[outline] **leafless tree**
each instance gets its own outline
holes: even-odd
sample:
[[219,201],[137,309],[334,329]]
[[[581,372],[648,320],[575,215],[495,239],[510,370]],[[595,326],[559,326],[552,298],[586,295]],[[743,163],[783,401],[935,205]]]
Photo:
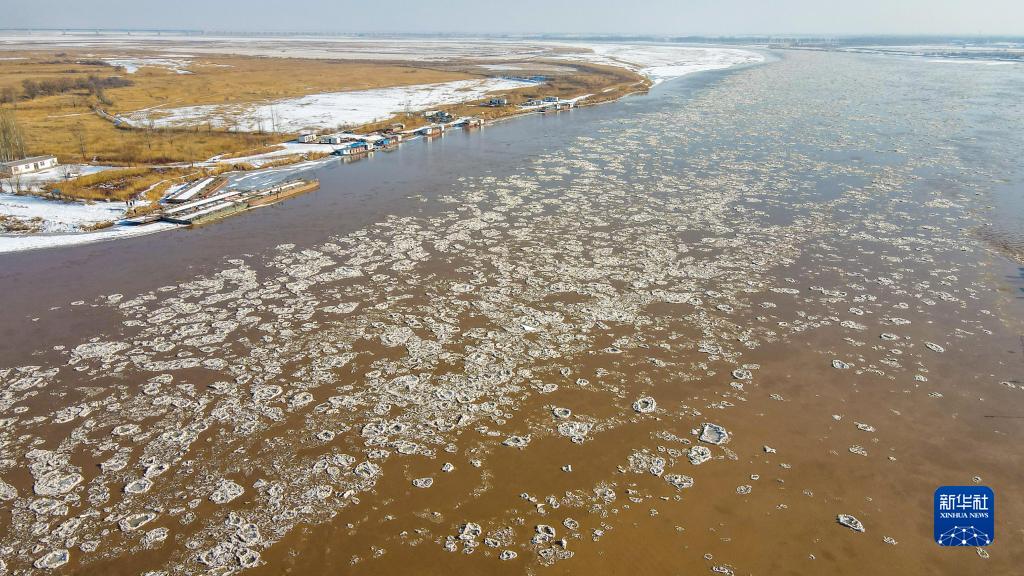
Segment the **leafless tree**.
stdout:
[[0,162],[6,162],[22,158],[26,156],[23,134],[12,110],[6,109],[0,109]]
[[87,156],[86,153],[86,138],[83,124],[79,122],[71,127],[71,132],[78,147],[79,152],[83,161],[86,161]]
[[[12,173],[4,174],[3,181],[6,181],[6,190],[16,195],[22,193],[21,176]],[[0,186],[1,190],[4,186]]]
[[198,130],[198,123],[194,126],[186,126],[183,134],[185,147],[185,152],[191,165],[194,166],[195,159],[194,156],[194,144],[195,134]]

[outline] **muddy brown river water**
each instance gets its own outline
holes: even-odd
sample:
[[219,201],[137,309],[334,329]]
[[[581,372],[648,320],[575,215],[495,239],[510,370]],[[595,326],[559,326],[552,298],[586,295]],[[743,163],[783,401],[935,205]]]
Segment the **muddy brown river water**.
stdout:
[[[760,66],[695,76],[661,85],[648,95],[554,116],[533,116],[316,170],[320,191],[211,226],[64,250],[1,256],[0,558],[9,574],[974,574],[1015,574],[1024,563],[1024,282],[1021,253],[1024,66],[947,65],[909,58],[786,51]],[[997,499],[995,542],[985,549],[939,547],[932,539],[932,496],[938,485],[990,485]],[[838,514],[854,515],[866,529],[859,533],[836,522]]]

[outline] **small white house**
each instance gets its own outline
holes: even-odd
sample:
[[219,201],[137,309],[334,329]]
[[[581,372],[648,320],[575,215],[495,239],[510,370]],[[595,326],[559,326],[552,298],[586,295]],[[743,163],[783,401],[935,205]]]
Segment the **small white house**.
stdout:
[[56,157],[51,155],[45,156],[37,156],[9,162],[0,163],[0,173],[10,174],[14,176],[42,171],[57,166],[58,162]]
[[318,140],[318,134],[311,132],[303,132],[299,134],[296,140],[300,143],[316,143]]
[[318,140],[320,144],[332,144],[334,145],[341,144],[346,141],[346,138],[340,135],[336,134],[330,134],[326,135],[320,136]]

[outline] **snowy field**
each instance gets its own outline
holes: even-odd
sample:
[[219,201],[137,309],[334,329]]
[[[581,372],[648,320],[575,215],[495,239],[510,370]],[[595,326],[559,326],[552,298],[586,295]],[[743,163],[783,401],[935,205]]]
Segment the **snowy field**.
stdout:
[[[304,129],[332,129],[384,120],[398,113],[422,110],[481,98],[490,93],[529,86],[528,82],[498,78],[466,80],[434,84],[316,94],[258,104],[207,105],[172,108],[152,108],[124,114],[123,118],[130,124],[141,127],[177,127],[209,123],[218,128],[240,131],[296,131]],[[764,61],[762,54],[742,49],[693,47],[662,44],[552,44],[541,55],[571,61],[589,62],[625,67],[648,77],[656,83],[696,72],[721,69]],[[513,70],[525,66],[521,64],[490,64],[485,66],[493,70]],[[577,49],[575,53],[553,55],[555,47]],[[437,42],[435,48],[444,52],[451,49],[450,44]]]
[[0,193],[0,214],[25,221],[39,218],[42,222],[40,232],[46,233],[79,231],[82,227],[104,222],[118,220],[125,215],[125,205],[120,202],[97,202],[90,204],[76,201],[64,202],[46,199],[34,196]]
[[[122,218],[125,212],[124,205],[119,202],[99,202],[89,203],[74,201],[67,202],[47,199],[38,196],[14,194],[13,185],[9,179],[1,179],[0,184],[0,216],[14,219],[38,228],[40,234],[66,234],[79,232],[85,227]],[[19,180],[19,187],[26,191],[40,191],[47,185],[62,180],[67,170],[75,174],[85,175],[102,171],[111,168],[106,166],[76,165],[66,165],[22,176]],[[0,235],[0,243],[6,243],[8,238],[14,237],[23,238],[25,234],[16,234],[12,236]]]
[[280,157],[298,154],[313,153],[325,153],[329,154],[335,151],[339,147],[335,145],[312,143],[300,143],[292,141],[281,143],[284,149],[254,155],[225,159],[220,156],[213,157],[206,161],[205,165],[215,165],[219,162],[242,163],[247,163],[259,166],[266,162]]
[[191,64],[191,60],[186,57],[173,58],[165,57],[156,57],[152,58],[144,57],[114,57],[116,58],[102,58],[113,66],[123,67],[126,73],[131,74],[136,73],[140,68],[147,67],[154,67],[167,69],[179,74],[193,74],[187,69]]
[[[17,186],[23,191],[41,191],[46,185],[63,180],[66,174],[79,175],[86,175],[110,169],[110,166],[98,166],[82,164],[74,164],[70,165],[63,165],[33,173],[23,175],[18,178]],[[0,178],[0,193],[5,192],[11,193],[16,192],[14,182],[9,178]]]
[[228,105],[211,105],[141,110],[123,116],[132,126],[149,127],[151,122],[157,127],[170,127],[212,123],[214,127],[240,131],[270,130],[280,132],[292,132],[304,129],[333,129],[343,125],[357,125],[383,120],[405,111],[415,111],[482,98],[489,93],[533,85],[529,82],[497,78],[483,79],[354,91],[315,94],[297,98],[284,99],[257,105],[234,104]]

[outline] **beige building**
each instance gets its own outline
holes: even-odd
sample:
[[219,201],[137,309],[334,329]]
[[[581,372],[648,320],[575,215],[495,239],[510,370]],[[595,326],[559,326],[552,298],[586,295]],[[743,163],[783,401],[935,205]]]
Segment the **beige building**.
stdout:
[[50,155],[46,156],[37,156],[9,162],[0,163],[0,173],[16,176],[36,172],[57,166],[58,162],[55,156]]

